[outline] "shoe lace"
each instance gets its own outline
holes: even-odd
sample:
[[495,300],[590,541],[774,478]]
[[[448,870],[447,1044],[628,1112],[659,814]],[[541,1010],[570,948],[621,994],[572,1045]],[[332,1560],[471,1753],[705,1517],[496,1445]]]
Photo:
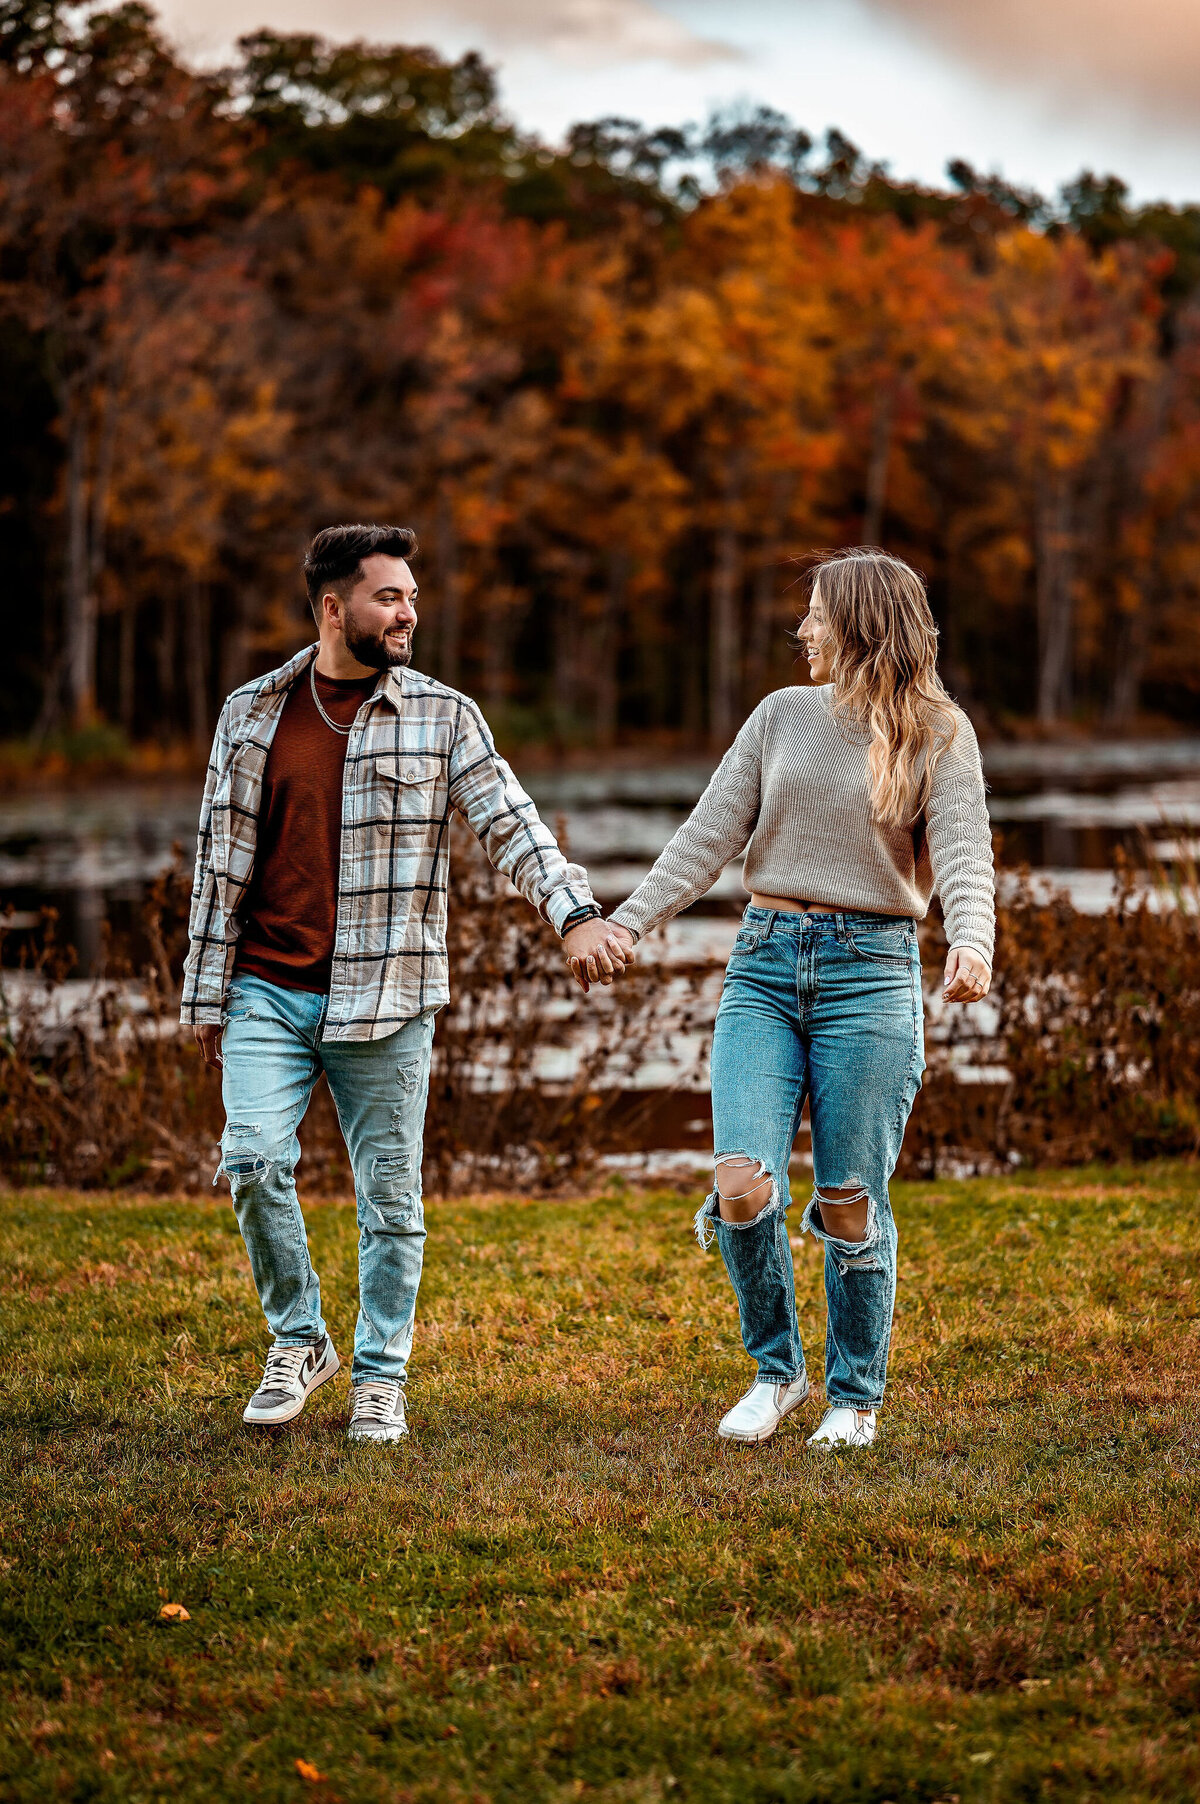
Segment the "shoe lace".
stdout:
[[364,1384],[355,1387],[353,1420],[383,1422],[393,1419],[400,1396],[400,1386],[398,1381],[385,1381],[377,1384]]
[[301,1366],[310,1349],[306,1346],[274,1346],[268,1352],[261,1389],[268,1390],[283,1388],[295,1382]]

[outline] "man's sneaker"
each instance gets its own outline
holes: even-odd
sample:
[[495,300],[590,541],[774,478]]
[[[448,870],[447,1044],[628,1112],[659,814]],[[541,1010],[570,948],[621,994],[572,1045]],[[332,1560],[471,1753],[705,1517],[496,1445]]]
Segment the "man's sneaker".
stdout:
[[810,1388],[807,1376],[802,1376],[788,1384],[756,1382],[739,1402],[720,1420],[718,1436],[749,1444],[756,1444],[767,1440],[774,1434],[781,1420],[807,1400]]
[[836,1406],[829,1408],[818,1430],[808,1441],[809,1446],[834,1446],[865,1447],[871,1445],[876,1435],[876,1411],[871,1411],[862,1417],[854,1407]]
[[407,1436],[404,1390],[399,1381],[369,1380],[353,1386],[353,1409],[348,1435],[351,1440],[367,1440],[392,1443]]
[[310,1395],[335,1375],[339,1369],[340,1362],[329,1336],[325,1335],[318,1341],[292,1346],[274,1346],[269,1351],[262,1381],[243,1412],[243,1422],[254,1425],[279,1425],[289,1422],[301,1413]]

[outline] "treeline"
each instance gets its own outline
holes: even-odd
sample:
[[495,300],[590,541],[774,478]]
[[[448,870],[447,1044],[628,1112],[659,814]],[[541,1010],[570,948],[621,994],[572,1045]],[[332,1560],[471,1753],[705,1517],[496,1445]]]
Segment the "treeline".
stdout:
[[0,732],[46,737],[104,719],[134,738],[207,738],[221,695],[307,637],[296,560],[310,531],[339,518],[389,518],[418,528],[423,612],[418,663],[479,693],[508,735],[605,746],[637,732],[725,742],[748,705],[790,675],[790,558],[816,544],[880,542],[927,572],[953,689],[985,722],[1086,720],[1125,730],[1146,710],[1186,719],[1200,686],[1200,208],[1132,207],[1120,181],[1083,175],[1052,203],[954,162],[944,193],[895,182],[835,131],[820,146],[772,111],[717,117],[701,129],[649,131],[622,119],[577,126],[558,152],[521,133],[499,110],[492,73],[479,59],[262,32],[243,39],[235,67],[204,75],[179,62],[143,5],[96,9],[0,0],[0,541],[8,654],[0,669]]

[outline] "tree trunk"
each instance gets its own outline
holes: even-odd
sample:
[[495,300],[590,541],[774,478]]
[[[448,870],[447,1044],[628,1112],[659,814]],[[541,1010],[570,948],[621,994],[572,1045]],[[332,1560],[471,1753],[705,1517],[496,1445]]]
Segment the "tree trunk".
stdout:
[[206,746],[211,735],[211,724],[208,717],[207,689],[209,597],[207,584],[193,576],[189,581],[184,633],[189,723],[189,735],[194,745],[201,748]]
[[736,727],[736,713],[740,684],[740,668],[738,636],[738,608],[742,574],[739,540],[728,512],[718,532],[711,590],[709,664],[709,729],[712,743],[723,749],[729,745]]
[[607,598],[598,622],[594,682],[594,732],[597,745],[608,750],[615,743],[618,723],[618,661],[622,632],[625,593],[628,576],[628,560],[623,554],[615,552],[609,557]]
[[1035,531],[1037,574],[1038,670],[1037,709],[1039,725],[1053,726],[1069,712],[1072,700],[1073,604],[1073,529],[1071,496],[1066,478],[1060,474],[1047,476],[1037,506]]
[[871,451],[868,462],[861,544],[875,547],[881,540],[886,499],[888,473],[892,444],[895,409],[895,395],[891,386],[877,390],[873,419]]
[[562,744],[569,743],[573,737],[577,721],[576,698],[576,679],[579,662],[580,608],[572,579],[569,589],[566,581],[560,584],[554,615],[553,640],[553,690],[551,710],[556,738]]
[[128,737],[133,737],[136,723],[136,640],[137,608],[132,596],[126,594],[122,601],[119,625],[118,654],[118,716],[121,726]]
[[452,687],[459,687],[462,582],[457,539],[451,504],[444,491],[438,501],[436,537],[441,592],[437,602],[439,624],[436,646],[436,670],[441,680]]
[[1105,724],[1113,729],[1126,730],[1133,721],[1140,701],[1141,686],[1148,661],[1150,644],[1150,610],[1146,594],[1143,590],[1138,596],[1137,606],[1131,611],[1120,615],[1118,630],[1114,635],[1116,659],[1105,716]]
[[173,590],[168,590],[162,602],[157,643],[158,709],[161,734],[167,741],[172,737],[177,689],[177,601]]
[[95,593],[90,581],[90,557],[88,539],[87,420],[81,405],[74,401],[69,412],[66,504],[67,524],[66,563],[64,577],[64,633],[67,650],[67,687],[70,712],[75,726],[85,725],[94,717],[97,637]]

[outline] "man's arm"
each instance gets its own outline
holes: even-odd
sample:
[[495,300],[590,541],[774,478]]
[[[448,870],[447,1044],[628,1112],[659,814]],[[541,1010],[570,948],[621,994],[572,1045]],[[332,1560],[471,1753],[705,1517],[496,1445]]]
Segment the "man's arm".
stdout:
[[212,857],[212,810],[218,778],[231,749],[227,707],[222,709],[210,755],[198,827],[197,848],[189,922],[189,950],[185,961],[181,1005],[181,1023],[191,1026],[207,1064],[219,1068],[221,1024],[227,957],[224,923],[217,897]]
[[567,930],[568,919],[578,910],[596,906],[583,868],[568,861],[505,760],[498,755],[484,719],[473,703],[464,701],[450,760],[449,785],[451,800],[475,833],[494,867],[503,873],[562,938],[575,978],[586,992],[590,980],[607,984],[630,962],[600,919],[593,918]]

